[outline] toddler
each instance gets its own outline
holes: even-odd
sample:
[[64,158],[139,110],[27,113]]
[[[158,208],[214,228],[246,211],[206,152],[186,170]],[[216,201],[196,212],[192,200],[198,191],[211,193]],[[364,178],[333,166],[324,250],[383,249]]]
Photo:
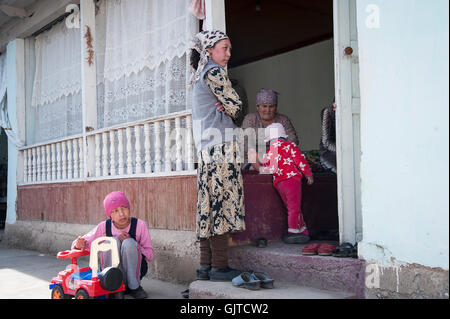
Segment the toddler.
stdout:
[[306,176],[308,185],[313,184],[314,180],[310,167],[299,147],[294,143],[287,141],[287,137],[283,125],[279,123],[273,123],[265,128],[265,143],[270,142],[270,147],[264,155],[261,164],[255,149],[249,150],[249,159],[255,169],[259,170],[262,164],[262,172],[273,174],[273,184],[279,193],[288,211],[288,233],[283,238],[284,242],[290,244],[298,244],[305,243],[310,240],[309,233],[301,211],[301,197],[302,177]]
[[[92,230],[88,233],[76,239],[72,244],[72,249],[90,249],[90,245],[96,238],[104,236],[114,237],[117,243],[120,256],[120,262],[119,266],[123,273],[126,292],[136,299],[143,299],[147,298],[147,294],[140,285],[140,281],[147,271],[147,262],[153,259],[154,253],[147,223],[144,221],[130,216],[130,204],[124,193],[119,191],[108,194],[104,200],[104,208],[108,219],[100,223]],[[110,251],[102,254],[102,265],[110,265],[111,261]]]

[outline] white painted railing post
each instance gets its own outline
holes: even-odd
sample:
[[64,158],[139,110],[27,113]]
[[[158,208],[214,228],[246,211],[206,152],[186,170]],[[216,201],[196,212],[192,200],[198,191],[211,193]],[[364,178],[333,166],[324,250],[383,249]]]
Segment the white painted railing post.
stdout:
[[136,170],[136,174],[140,174],[142,172],[141,155],[141,130],[140,132],[141,127],[140,125],[136,125],[135,127],[134,125],[135,137],[135,154]]
[[171,125],[170,120],[165,120],[164,124],[165,130],[165,170],[166,172],[170,172],[172,170],[171,167],[171,141],[170,137],[171,129]]
[[85,171],[84,158],[84,151],[83,144],[84,140],[83,138],[79,138],[78,140],[79,158],[79,177],[82,178],[86,175]]
[[100,141],[100,134],[95,134],[95,176],[100,176],[101,174],[101,160]]
[[112,176],[116,175],[115,152],[115,131],[113,130],[111,130],[109,135],[110,143],[110,175]]
[[27,154],[28,158],[28,180],[29,182],[33,182],[33,180],[32,175],[33,177],[32,171],[33,167],[32,162],[32,151],[33,150],[29,149]]
[[175,125],[176,141],[175,139],[176,145],[176,170],[181,172],[183,163],[182,158],[182,145],[181,126],[181,119],[182,118],[178,117],[175,120]]
[[32,176],[31,181],[34,182],[36,181],[36,148],[32,148]]
[[27,183],[28,181],[28,151],[26,148],[23,152],[23,179],[24,183]]
[[124,173],[124,155],[123,136],[123,129],[118,129],[118,173],[119,175],[123,175]]
[[49,181],[51,180],[51,158],[50,145],[46,145],[46,152],[47,160],[46,165],[47,169],[46,174],[46,180]]
[[66,141],[63,141],[61,144],[62,149],[61,153],[62,161],[62,179],[66,180],[67,178],[67,171],[66,166],[67,162],[66,157]]
[[62,170],[61,163],[61,143],[59,142],[60,143],[56,143],[56,160],[57,178],[58,180],[61,179],[61,174]]
[[72,140],[68,140],[67,143],[67,177],[70,181],[73,177],[73,165],[72,146]]
[[51,179],[52,181],[56,180],[56,151],[55,149],[56,147],[54,143],[52,143],[51,146]]
[[131,144],[132,138],[132,134],[131,127],[127,127],[126,130],[126,138],[127,142],[126,146],[127,158],[127,174],[130,175],[133,173],[132,164],[133,164],[132,157],[132,142]]
[[154,128],[155,134],[155,172],[159,173],[160,171],[161,173],[161,150],[160,131],[160,122],[158,121],[154,123],[155,129]]
[[103,145],[102,151],[102,155],[101,155],[103,160],[102,163],[103,172],[103,176],[107,176],[109,175],[108,168],[108,147],[107,149],[108,143],[108,133],[106,132],[105,131],[102,135],[102,147]]
[[42,166],[41,159],[42,161],[41,152],[41,146],[37,147],[37,176],[36,181],[40,182],[41,181],[42,173]]
[[192,124],[192,117],[193,116],[189,115],[186,118],[186,122],[187,136],[186,143],[187,151],[186,149],[187,161],[187,169],[190,170],[194,170],[194,161],[193,154],[194,156],[193,145]]
[[73,142],[72,147],[73,145],[73,176],[76,180],[78,178],[79,166],[79,162],[78,145],[78,141],[76,138]]
[[149,123],[145,123],[144,126],[144,130],[145,140],[144,144],[145,154],[145,173],[151,173],[151,157],[150,146],[151,148],[150,139],[150,125]]

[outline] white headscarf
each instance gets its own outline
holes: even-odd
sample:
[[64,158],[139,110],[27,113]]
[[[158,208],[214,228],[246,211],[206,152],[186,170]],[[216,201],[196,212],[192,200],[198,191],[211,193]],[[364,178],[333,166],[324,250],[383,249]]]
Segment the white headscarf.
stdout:
[[205,66],[209,62],[210,55],[207,49],[212,47],[218,42],[229,37],[223,32],[219,30],[206,30],[196,34],[190,42],[189,46],[189,50],[194,49],[200,54],[200,58],[197,69],[195,71],[190,80],[189,87],[192,87],[200,78],[200,76]]

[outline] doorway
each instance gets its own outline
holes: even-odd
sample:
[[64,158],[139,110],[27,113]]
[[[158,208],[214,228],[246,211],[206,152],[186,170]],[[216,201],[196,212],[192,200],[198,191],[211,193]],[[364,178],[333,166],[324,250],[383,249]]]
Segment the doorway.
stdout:
[[[247,113],[256,112],[255,97],[260,88],[271,88],[280,93],[278,100],[278,112],[288,116],[297,132],[300,147],[313,163],[318,163],[317,159],[322,130],[321,110],[331,105],[334,98],[339,106],[336,112],[337,158],[337,172],[333,181],[334,185],[319,189],[304,197],[303,204],[308,206],[320,220],[327,220],[328,225],[319,225],[316,231],[338,229],[340,243],[346,241],[354,243],[362,239],[359,178],[359,84],[357,65],[356,0],[331,0],[314,2],[301,0],[243,0],[239,1],[225,0],[225,11],[226,31],[232,42],[233,47],[231,60],[228,65],[230,77],[244,93],[244,107]],[[326,172],[322,171],[323,167],[318,166],[312,169],[316,176]],[[348,55],[344,54],[346,47],[353,47],[353,54]],[[313,201],[321,203],[328,202],[327,208],[307,201]],[[334,196],[324,196],[324,192],[334,192]]]

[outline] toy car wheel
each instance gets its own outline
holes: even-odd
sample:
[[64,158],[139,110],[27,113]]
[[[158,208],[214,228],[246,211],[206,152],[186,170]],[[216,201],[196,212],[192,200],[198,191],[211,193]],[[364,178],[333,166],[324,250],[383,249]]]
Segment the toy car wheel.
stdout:
[[81,289],[76,292],[75,299],[89,299],[89,295],[86,290],[82,289]]
[[59,285],[55,285],[52,290],[51,293],[51,298],[54,299],[68,299],[69,297],[69,296],[65,294],[61,286]]

